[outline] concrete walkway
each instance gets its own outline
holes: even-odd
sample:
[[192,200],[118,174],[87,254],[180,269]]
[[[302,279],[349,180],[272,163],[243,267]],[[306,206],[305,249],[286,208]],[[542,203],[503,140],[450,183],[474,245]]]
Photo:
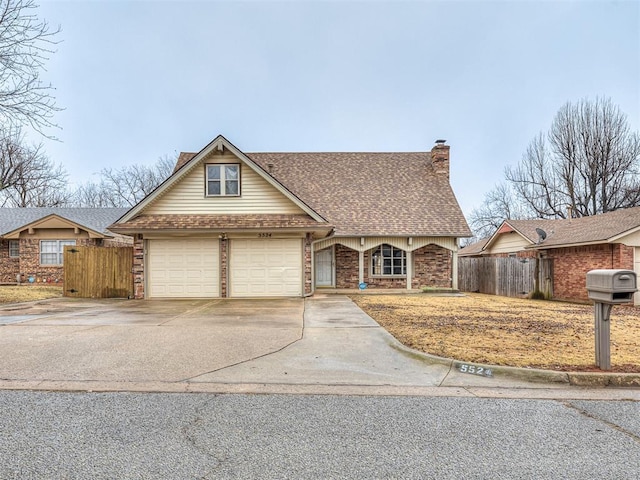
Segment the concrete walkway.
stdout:
[[[37,303],[21,309],[15,306],[0,308],[0,388],[13,389],[250,393],[359,394],[508,397],[515,398],[640,399],[640,388],[590,388],[571,386],[581,381],[565,373],[470,365],[422,354],[404,347],[345,296],[329,295],[306,299],[242,300],[127,301],[123,300],[81,301],[66,299]],[[593,379],[581,384],[594,386]]]

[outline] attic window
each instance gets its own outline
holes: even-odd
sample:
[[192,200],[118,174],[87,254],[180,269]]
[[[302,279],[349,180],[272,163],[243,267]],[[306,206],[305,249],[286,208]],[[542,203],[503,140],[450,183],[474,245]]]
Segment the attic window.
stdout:
[[206,196],[240,196],[240,164],[208,164],[206,167]]

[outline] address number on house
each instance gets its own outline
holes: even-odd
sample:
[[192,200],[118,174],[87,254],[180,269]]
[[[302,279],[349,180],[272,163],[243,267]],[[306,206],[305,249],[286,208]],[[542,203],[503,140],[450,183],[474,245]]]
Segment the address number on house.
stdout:
[[457,364],[458,369],[461,373],[465,373],[470,374],[487,377],[492,377],[493,373],[491,369],[479,366],[467,364]]
[[258,238],[268,238],[272,237],[272,233],[258,233]]

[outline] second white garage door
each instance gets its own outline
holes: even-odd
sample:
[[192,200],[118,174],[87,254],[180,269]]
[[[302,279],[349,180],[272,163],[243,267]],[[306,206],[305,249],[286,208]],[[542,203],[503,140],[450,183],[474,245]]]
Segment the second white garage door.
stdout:
[[231,239],[230,244],[230,296],[235,297],[302,296],[302,239]]
[[154,298],[206,298],[219,296],[219,245],[217,239],[207,238],[199,239],[160,239],[148,241],[148,296]]

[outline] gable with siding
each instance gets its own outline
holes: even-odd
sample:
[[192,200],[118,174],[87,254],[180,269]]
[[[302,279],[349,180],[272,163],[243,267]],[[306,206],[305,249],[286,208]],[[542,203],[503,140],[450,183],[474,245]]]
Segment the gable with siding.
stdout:
[[[238,215],[249,214],[288,214],[297,215],[306,213],[269,183],[239,158],[230,152],[219,154],[213,152],[194,165],[185,173],[181,181],[174,184],[144,210],[144,215],[177,214],[193,215],[202,214]],[[206,172],[206,164],[240,164],[240,196],[205,196]]]

